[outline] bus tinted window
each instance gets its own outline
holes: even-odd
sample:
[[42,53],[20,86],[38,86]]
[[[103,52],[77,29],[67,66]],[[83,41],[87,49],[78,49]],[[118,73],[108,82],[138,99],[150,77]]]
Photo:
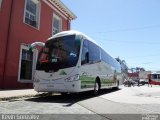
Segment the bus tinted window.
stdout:
[[81,61],[82,64],[90,63],[94,63],[100,61],[100,51],[98,46],[91,42],[86,40],[85,39],[83,43],[82,54],[81,59],[82,63]]
[[158,79],[160,79],[160,74],[158,74]]
[[102,48],[101,50],[101,59],[105,62],[109,64],[109,55],[106,53],[105,52]]
[[114,59],[109,55],[102,49],[101,50],[101,57],[102,61],[106,62],[107,63],[118,70],[119,70],[120,66],[120,64]]
[[109,65],[115,70],[118,72],[120,72],[121,71],[120,64],[113,58],[107,53],[102,49],[95,44],[88,40],[84,40],[83,42],[82,53],[81,58],[81,62],[82,66],[84,64],[90,63],[91,64],[98,62],[102,61],[101,60],[108,64]]
[[152,74],[152,79],[157,79],[157,74]]
[[89,54],[88,45],[88,41],[85,40],[83,43],[82,51],[81,60],[81,64],[84,64],[89,63]]
[[100,61],[100,51],[98,46],[91,42],[89,42],[89,61],[90,63],[94,63]]
[[60,69],[76,66],[76,65],[78,61],[79,55],[80,45],[79,41],[76,40],[74,35],[70,36],[66,36],[52,39],[52,40],[47,41],[45,46],[42,51],[39,55],[39,57],[37,63],[37,70],[45,70],[47,72],[51,71],[56,71]]
[[160,79],[160,74],[152,74],[152,79]]

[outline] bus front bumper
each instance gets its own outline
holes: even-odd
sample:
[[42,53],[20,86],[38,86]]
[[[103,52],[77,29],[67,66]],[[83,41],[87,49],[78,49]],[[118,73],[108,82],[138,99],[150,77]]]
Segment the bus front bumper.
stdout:
[[68,86],[68,89],[64,84],[60,83],[52,84],[40,83],[42,84],[37,84],[35,85],[34,83],[34,90],[38,92],[47,92],[62,93],[72,93],[79,92],[79,90],[74,87],[70,86]]

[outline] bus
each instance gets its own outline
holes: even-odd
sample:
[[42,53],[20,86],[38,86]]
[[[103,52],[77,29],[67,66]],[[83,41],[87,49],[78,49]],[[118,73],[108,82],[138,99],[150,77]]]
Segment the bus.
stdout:
[[150,73],[152,74],[148,74],[148,76],[149,84],[160,85],[160,73]]
[[[34,90],[38,92],[42,92],[67,93],[74,93],[86,91],[93,90],[94,94],[99,93],[99,90],[105,88],[118,88],[121,75],[121,68],[119,63],[113,58],[92,39],[86,35],[80,32],[71,30],[69,31],[64,31],[56,34],[48,39],[45,43],[37,42],[38,44],[42,46],[38,56],[34,78],[33,82]],[[35,43],[31,44],[31,48],[35,47]]]

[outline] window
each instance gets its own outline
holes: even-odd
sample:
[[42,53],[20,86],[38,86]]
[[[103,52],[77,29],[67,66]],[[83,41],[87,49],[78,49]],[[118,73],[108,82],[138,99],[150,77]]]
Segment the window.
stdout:
[[33,75],[35,67],[36,58],[37,54],[36,56],[36,50],[33,51],[35,52],[29,52],[29,48],[27,46],[23,45],[21,45],[20,56],[19,66],[18,81],[21,82],[29,83],[32,82]]
[[157,74],[153,74],[152,77],[152,79],[157,79]]
[[61,31],[62,31],[62,22],[61,18],[54,14],[53,17],[53,26],[52,35],[53,35]]
[[91,42],[89,42],[89,59],[90,63],[94,63],[100,61],[100,51],[98,46]]
[[22,49],[21,64],[21,68],[20,79],[26,79],[31,80],[32,78],[32,71],[33,57],[33,53],[31,53],[28,51],[24,49]]
[[95,63],[100,61],[100,51],[98,46],[91,42],[86,40],[84,40],[83,44],[82,55],[81,60],[81,64],[91,63]]
[[106,62],[106,63],[115,68],[119,69],[120,64],[107,53],[102,49],[101,50],[101,57],[102,61]]
[[88,63],[89,63],[89,54],[88,45],[88,41],[86,40],[84,40],[83,45],[82,51],[81,62],[82,65]]
[[1,8],[2,0],[0,0],[0,10]]
[[32,26],[32,27],[39,28],[39,15],[40,11],[39,13],[40,9],[39,11],[40,6],[40,2],[39,4],[38,0],[26,0],[25,3],[25,8],[24,21],[25,23]]

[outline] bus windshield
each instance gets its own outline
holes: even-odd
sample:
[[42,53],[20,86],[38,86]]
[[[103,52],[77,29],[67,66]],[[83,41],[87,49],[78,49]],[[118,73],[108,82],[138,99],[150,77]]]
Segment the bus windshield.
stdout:
[[78,38],[76,41],[75,36],[76,35],[70,35],[66,36],[55,38],[52,39],[47,41],[44,48],[43,47],[40,53],[39,52],[39,57],[38,57],[36,69],[39,70],[44,70],[46,72],[55,72],[59,70],[60,69],[62,69],[76,66],[77,62],[78,62],[80,47],[80,41]]

